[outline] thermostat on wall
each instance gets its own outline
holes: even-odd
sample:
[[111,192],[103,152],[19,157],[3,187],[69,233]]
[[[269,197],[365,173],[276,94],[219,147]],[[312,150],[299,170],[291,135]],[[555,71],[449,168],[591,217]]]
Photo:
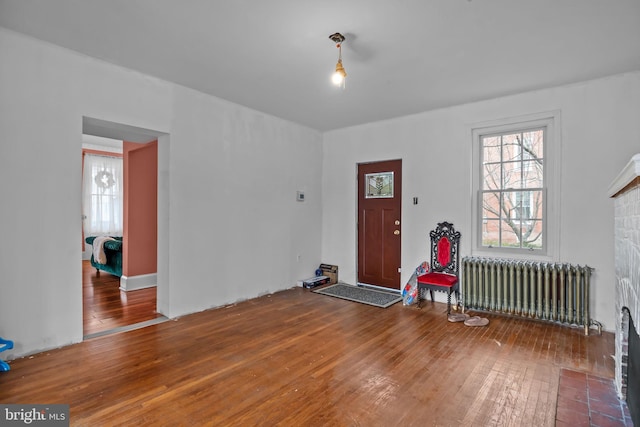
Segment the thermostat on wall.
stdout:
[[298,191],[297,194],[297,201],[303,202],[305,199],[305,197],[304,192]]

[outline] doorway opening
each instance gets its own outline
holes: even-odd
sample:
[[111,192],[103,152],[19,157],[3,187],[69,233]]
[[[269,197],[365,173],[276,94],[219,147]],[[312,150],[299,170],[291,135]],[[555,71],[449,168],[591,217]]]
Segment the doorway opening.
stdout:
[[[164,185],[168,179],[168,153],[169,135],[161,132],[83,116],[82,134],[88,136],[128,142],[129,147],[139,145],[145,149],[152,144],[157,144],[157,157],[153,179],[154,185],[152,191],[147,186],[147,191],[157,192],[157,208],[149,213],[158,225],[153,231],[156,239],[153,249],[154,257],[153,261],[157,267],[155,272],[132,277],[114,275],[94,268],[88,260],[83,259],[83,335],[85,340],[99,336],[146,326],[168,320],[163,314],[167,311],[168,304],[165,298],[168,293],[168,285],[165,265],[168,254],[168,185]],[[123,247],[129,244],[123,232]],[[139,288],[131,284],[144,283]],[[136,209],[133,203],[129,209]],[[136,179],[130,179],[129,185]]]

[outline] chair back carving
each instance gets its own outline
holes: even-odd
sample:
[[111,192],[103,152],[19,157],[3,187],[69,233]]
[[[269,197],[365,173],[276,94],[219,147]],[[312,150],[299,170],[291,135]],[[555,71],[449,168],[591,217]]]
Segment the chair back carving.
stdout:
[[446,222],[437,223],[437,228],[430,232],[431,244],[431,267],[433,272],[449,273],[458,276],[459,268],[459,252],[458,250],[461,234],[454,229],[453,224]]

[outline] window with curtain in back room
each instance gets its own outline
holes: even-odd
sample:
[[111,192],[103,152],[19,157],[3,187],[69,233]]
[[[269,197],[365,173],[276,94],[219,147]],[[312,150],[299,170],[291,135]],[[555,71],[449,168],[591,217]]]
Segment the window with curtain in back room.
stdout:
[[83,224],[85,236],[107,235],[112,236],[122,236],[123,232],[123,162],[121,157],[113,157],[86,153],[84,157],[83,176],[83,213],[84,219]]
[[557,117],[553,116],[534,120],[506,122],[502,124],[480,128],[473,130],[475,174],[474,185],[477,202],[474,225],[475,237],[474,251],[482,253],[550,256],[556,243],[549,240],[551,230],[556,226],[557,218],[549,215],[550,205],[554,205],[554,198],[549,196],[554,183],[554,170],[550,166],[549,155],[558,152],[549,148],[554,135],[554,121]]

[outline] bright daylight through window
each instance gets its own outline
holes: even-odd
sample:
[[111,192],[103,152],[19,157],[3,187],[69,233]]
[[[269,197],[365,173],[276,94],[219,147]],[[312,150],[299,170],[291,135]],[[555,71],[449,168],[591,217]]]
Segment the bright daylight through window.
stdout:
[[99,155],[84,154],[83,207],[84,218],[83,225],[85,235],[94,236],[108,235],[115,236],[122,236],[123,230],[123,187],[122,183],[123,167],[122,158]]

